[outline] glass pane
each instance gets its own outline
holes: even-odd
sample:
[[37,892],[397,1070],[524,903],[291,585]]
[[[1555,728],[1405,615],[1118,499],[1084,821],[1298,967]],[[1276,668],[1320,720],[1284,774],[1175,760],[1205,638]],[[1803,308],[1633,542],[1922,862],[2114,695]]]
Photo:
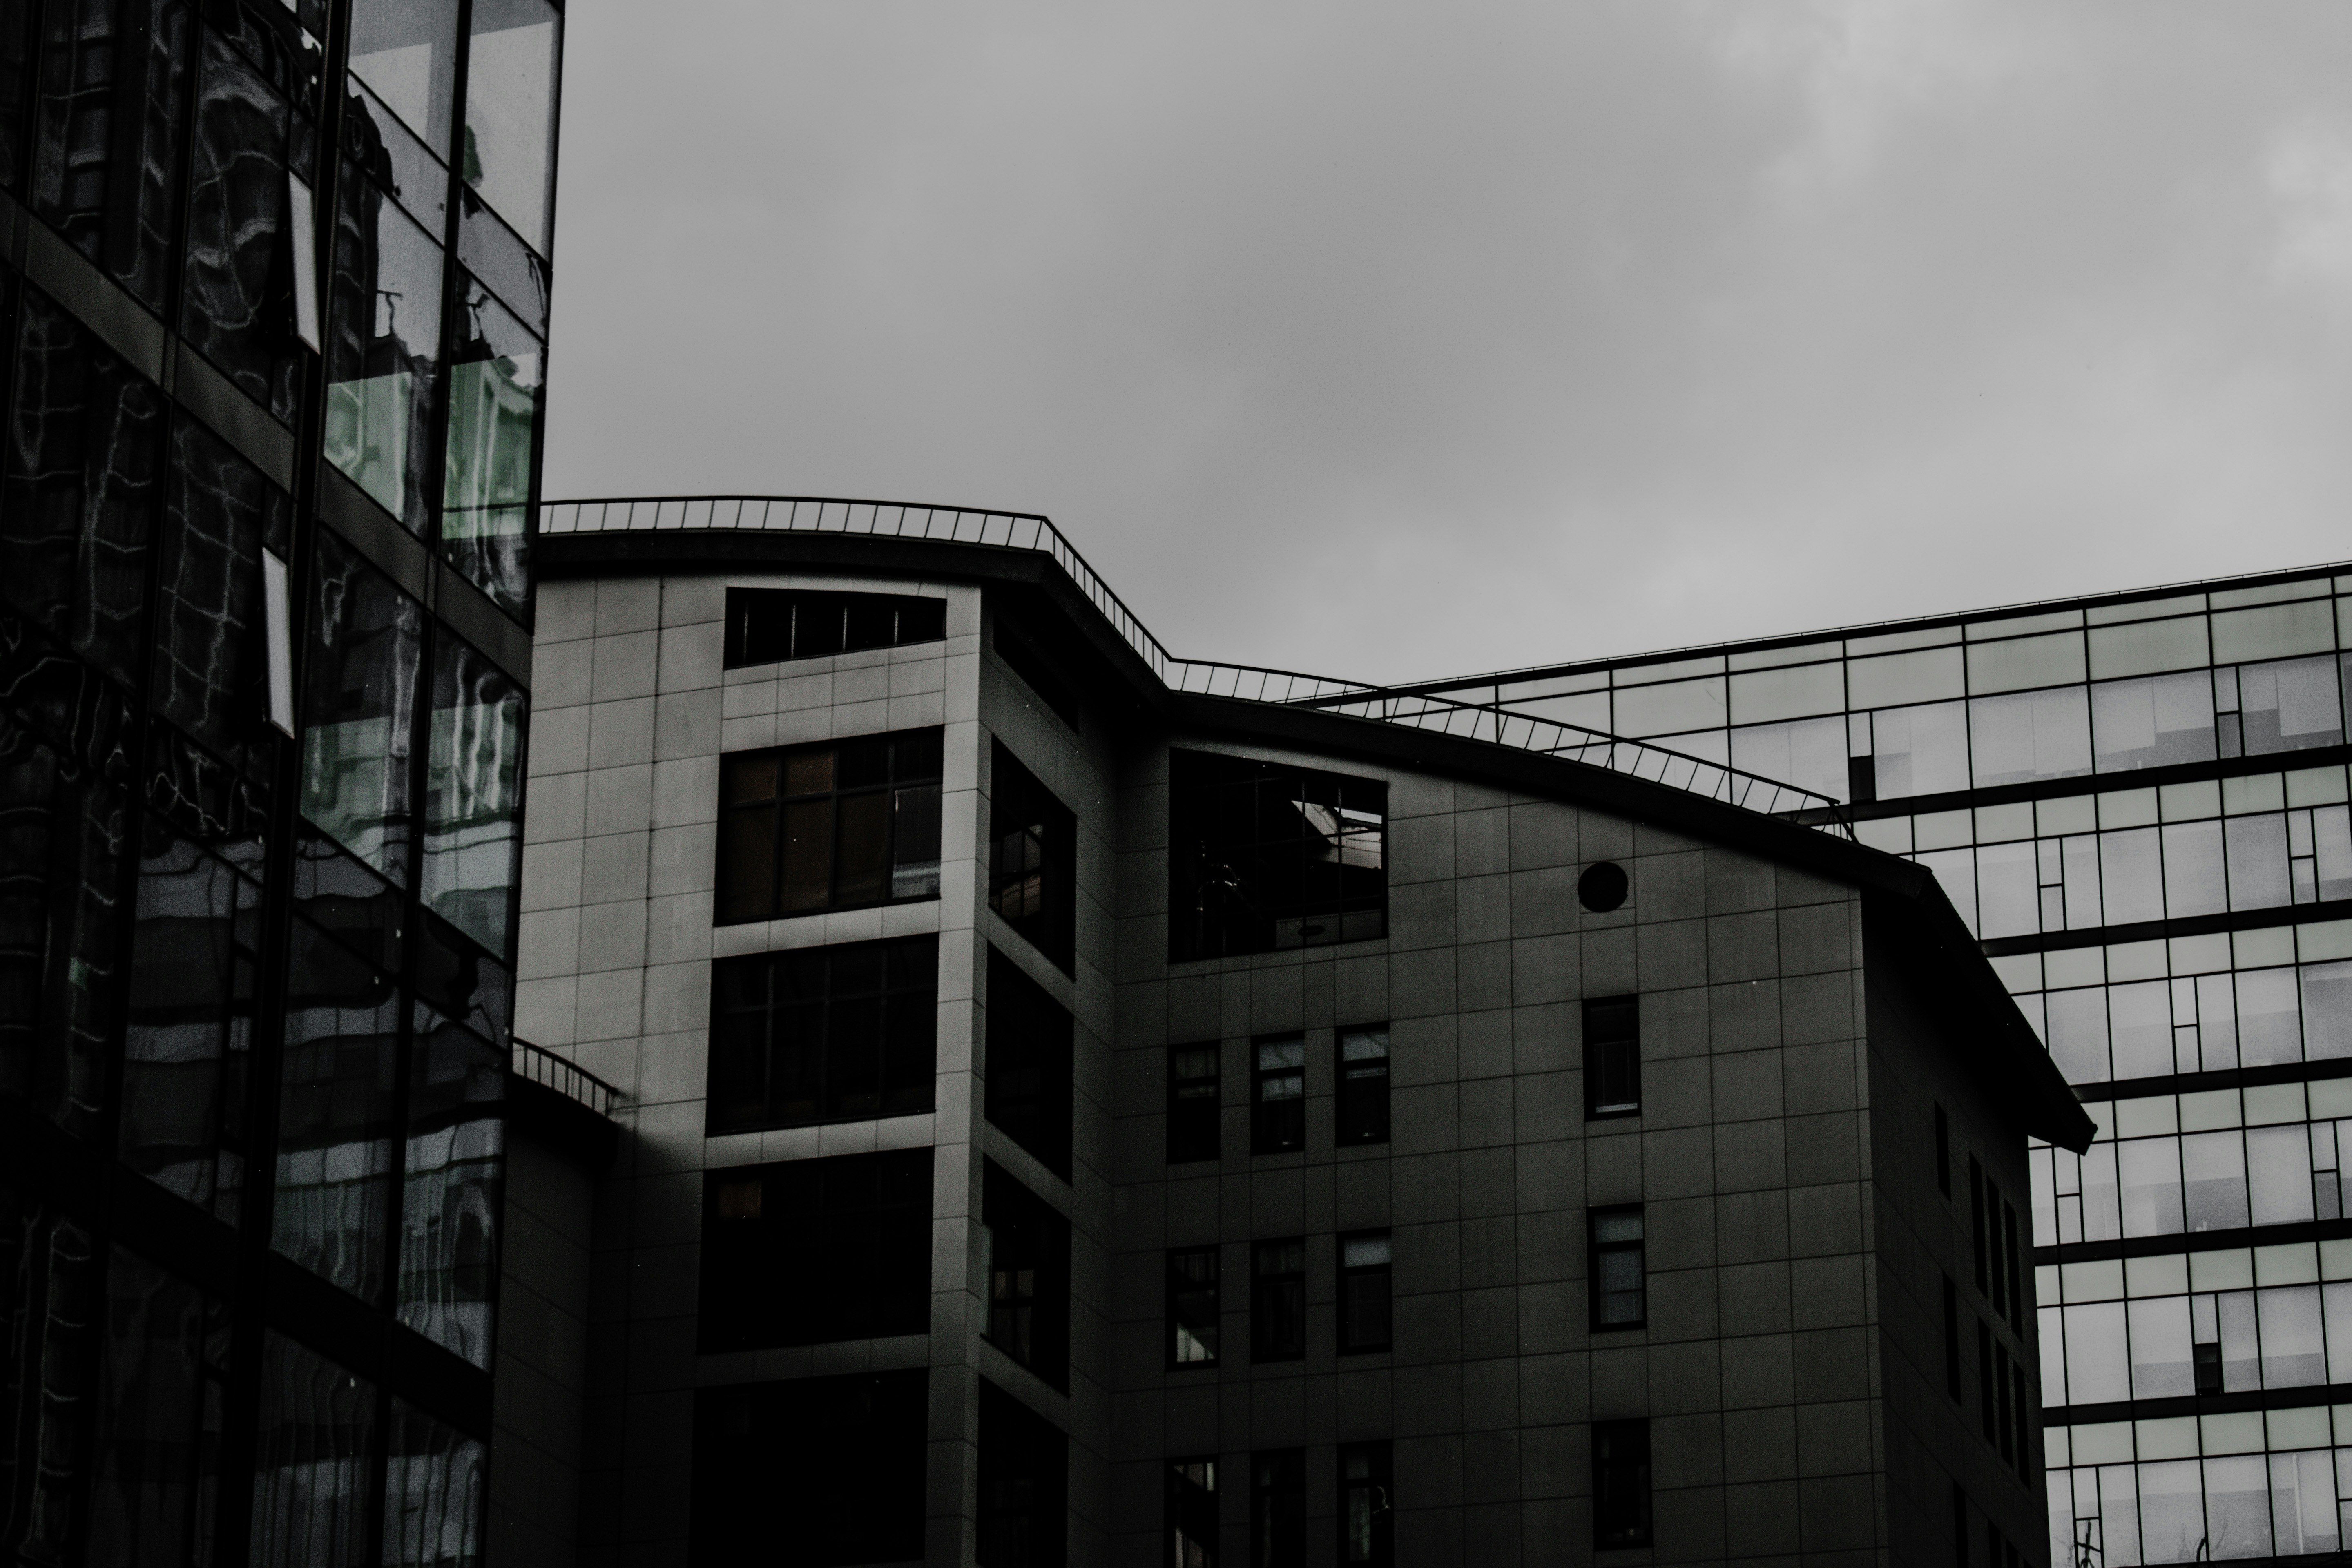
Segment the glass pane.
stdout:
[[289,111],[282,95],[244,53],[208,30],[205,36],[195,110],[181,324],[189,342],[247,395],[286,424],[295,416],[300,363],[293,332],[291,284],[285,268]]
[[2269,815],[2225,819],[2224,826],[2229,907],[2232,910],[2251,910],[2283,906],[2290,902],[2286,818],[2281,815]]
[[217,1391],[207,1400],[207,1383],[217,1383],[218,1365],[207,1365],[208,1337],[216,1357],[227,1349],[201,1291],[170,1272],[119,1247],[112,1249],[107,1281],[107,1306],[88,1562],[135,1568],[178,1568],[191,1560],[209,1562],[211,1509],[217,1454],[219,1411]]
[[425,903],[499,958],[508,955],[510,901],[520,858],[524,699],[519,686],[464,641],[441,627],[436,633],[435,673],[425,798],[425,857],[420,888]]
[[2081,1404],[2121,1402],[2130,1397],[2123,1302],[2069,1306],[2063,1309],[2067,1379],[2065,1386],[2067,1403]]
[[1928,706],[1882,710],[1874,715],[1873,733],[1875,773],[1879,798],[1887,799],[1961,790],[1969,787],[1969,742],[1966,703],[1952,702]]
[[446,147],[454,86],[457,0],[353,0],[350,68],[437,153]]
[[504,1129],[504,1053],[488,1041],[419,1005],[411,1054],[399,1304],[400,1321],[473,1363],[487,1368],[491,1352],[499,1244],[498,1222]]
[[255,1568],[358,1568],[368,1561],[368,1440],[374,1399],[373,1386],[273,1330],[265,1333],[253,1495],[251,1561]]
[[405,884],[412,793],[410,757],[423,626],[422,608],[323,528],[317,533],[303,708],[302,814],[363,862]]
[[2343,710],[2338,698],[2336,661],[2333,656],[2322,657],[2239,668],[2244,751],[2251,755],[2340,744],[2343,739]]
[[1970,738],[1976,785],[1982,787],[2089,773],[2092,763],[2085,694],[2080,686],[1978,699],[1970,703]]
[[2132,1301],[2129,1305],[2129,1330],[2133,1397],[2144,1399],[2190,1395],[2195,1394],[2188,1297],[2179,1296]]
[[2212,714],[2212,689],[2208,671],[2200,671],[2101,683],[2091,688],[2092,710],[2096,739],[2096,767],[2102,773],[2211,760],[2217,755]]
[[343,131],[343,148],[352,160],[368,170],[423,226],[428,235],[440,236],[446,231],[448,178],[446,164],[372,92],[354,80],[347,102]]
[[521,617],[528,608],[529,582],[526,515],[532,477],[536,422],[543,384],[543,347],[472,278],[462,277],[465,337],[452,350],[441,550],[449,562],[511,615]]
[[2222,912],[2228,905],[2220,822],[2210,820],[2170,825],[2162,827],[2166,912],[2173,919]]
[[330,282],[331,317],[325,353],[328,386],[324,450],[326,458],[413,531],[422,533],[429,521],[429,498],[423,484],[428,469],[431,406],[440,343],[443,253],[436,242],[347,158],[341,185]]
[[394,1402],[386,1462],[383,1563],[385,1568],[478,1568],[480,1563],[486,1454],[483,1445],[425,1415],[401,1401]]
[[550,209],[552,196],[561,16],[543,0],[474,0],[468,67],[463,177],[542,255],[548,254]]
[[184,125],[194,8],[184,0],[79,0],[48,5],[43,32],[36,154],[29,188],[35,209],[87,258],[105,269],[151,310],[162,314],[169,285],[182,157],[177,143]]
[[399,1017],[391,982],[299,918],[291,931],[286,1052],[281,1079],[273,1247],[283,1255],[363,1300],[376,1300],[383,1278],[394,1125],[394,1079]]

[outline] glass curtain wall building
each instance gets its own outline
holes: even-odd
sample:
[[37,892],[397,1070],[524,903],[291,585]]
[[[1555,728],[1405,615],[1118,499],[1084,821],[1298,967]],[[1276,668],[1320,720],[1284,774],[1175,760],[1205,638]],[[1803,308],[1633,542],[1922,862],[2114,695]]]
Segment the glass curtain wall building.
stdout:
[[481,1556],[532,596],[528,524],[539,466],[562,8],[548,0],[5,0],[0,10],[0,1556],[37,1563],[467,1564]]
[[2318,569],[1428,684],[1409,692],[1638,737],[1848,801],[1858,838],[1931,867],[2102,1129],[2088,1155],[2037,1148],[2032,1194],[2054,1561],[2116,1564],[2339,1552],[2352,1511],[2352,1209],[2343,1177],[2352,1149],[2352,808],[2347,808],[2347,706],[2352,686],[2352,577]]

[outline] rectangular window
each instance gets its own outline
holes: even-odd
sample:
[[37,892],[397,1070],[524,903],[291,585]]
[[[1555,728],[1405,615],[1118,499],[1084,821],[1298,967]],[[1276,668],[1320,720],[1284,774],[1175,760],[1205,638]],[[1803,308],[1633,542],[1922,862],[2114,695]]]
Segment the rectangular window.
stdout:
[[933,729],[723,756],[716,919],[719,925],[939,896],[941,732]]
[[1384,1024],[1339,1030],[1336,1137],[1340,1145],[1384,1143],[1390,1141],[1390,1052],[1388,1026]]
[[2025,1369],[2023,1363],[2012,1361],[2010,1371],[2013,1398],[2011,1403],[2016,1430],[2016,1465],[2021,1476],[2032,1474],[2033,1457],[2030,1443],[2031,1434],[2039,1419],[2035,1407],[2029,1402]]
[[1970,1568],[1969,1512],[1965,1490],[1959,1482],[1952,1483],[1951,1496],[1956,1568]]
[[990,908],[1066,973],[1073,973],[1076,876],[1076,816],[1000,742],[994,742],[990,803],[991,836]]
[[1259,1039],[1253,1044],[1254,1062],[1252,1153],[1260,1154],[1302,1150],[1305,1142],[1305,1047],[1303,1035],[1288,1035]]
[[1995,1383],[1992,1331],[1984,1320],[1979,1318],[1977,1342],[1981,1426],[1984,1437],[1989,1442],[1997,1442],[1999,1436],[1999,1396]]
[[724,666],[730,668],[934,641],[944,638],[946,601],[942,598],[865,593],[731,588],[727,589]]
[[1638,997],[1588,999],[1583,1004],[1585,1083],[1588,1120],[1639,1114],[1641,1100]]
[[1169,1250],[1167,1255],[1166,1314],[1169,1334],[1168,1363],[1171,1368],[1215,1365],[1218,1360],[1220,1321],[1220,1252],[1215,1247]]
[[928,1372],[919,1369],[704,1387],[695,1392],[690,1514],[693,1564],[731,1563],[773,1557],[777,1539],[791,1538],[804,1562],[846,1563],[918,1559],[923,1555]]
[[1072,1016],[1015,963],[992,948],[989,948],[986,999],[984,1113],[988,1121],[1066,1182],[1071,1175],[1073,1026]]
[[2012,1432],[2013,1412],[2009,1358],[2005,1347],[1995,1342],[1992,1377],[1998,1407],[1996,1421],[1999,1450],[2004,1462],[2015,1462]]
[[1646,1324],[1646,1303],[1643,1216],[1640,1205],[1591,1210],[1588,1254],[1591,1327],[1595,1331],[1641,1328]]
[[1171,1459],[1165,1477],[1165,1518],[1169,1539],[1169,1557],[1175,1568],[1218,1568],[1220,1524],[1216,1494],[1218,1462],[1214,1456]]
[[1251,1310],[1253,1362],[1266,1363],[1302,1359],[1305,1353],[1306,1244],[1302,1237],[1257,1242],[1254,1245]]
[[986,1247],[989,1301],[985,1335],[999,1350],[1055,1388],[1066,1391],[1070,1308],[1070,1226],[1066,1218],[992,1161],[983,1161],[982,1223]]
[[1341,1561],[1349,1565],[1368,1564],[1377,1568],[1391,1568],[1393,1563],[1393,1491],[1391,1445],[1385,1441],[1341,1445],[1338,1453]]
[[1939,1193],[1948,1199],[1952,1195],[1949,1125],[1946,1110],[1938,1103],[1934,1106],[1934,1124],[1936,1171]]
[[1959,1317],[1957,1286],[1948,1274],[1942,1277],[1942,1301],[1947,1387],[1949,1397],[1957,1403],[1963,1397],[1962,1363]]
[[1651,1463],[1647,1419],[1594,1422],[1592,1428],[1592,1483],[1595,1549],[1614,1549],[1648,1546],[1652,1541]]
[[2018,1216],[2013,1206],[2005,1201],[2001,1204],[2002,1222],[2002,1256],[2007,1285],[2007,1309],[2011,1323],[2021,1331],[2025,1321],[2023,1311],[2022,1273],[2019,1262]]
[[1059,1568],[1066,1562],[1067,1502],[1067,1438],[1056,1427],[984,1378],[980,1379],[977,1498],[979,1513],[975,1561],[984,1568]]
[[1080,707],[1074,689],[1055,669],[1047,656],[1011,626],[1000,613],[993,623],[993,647],[999,658],[1049,710],[1073,731],[1080,729]]
[[1295,1448],[1255,1453],[1252,1458],[1251,1527],[1251,1568],[1305,1568],[1305,1454]]
[[1997,1185],[1988,1176],[1982,1183],[1985,1215],[1985,1237],[1989,1280],[1986,1292],[1997,1317],[2005,1314],[2006,1289],[2001,1247],[2000,1218],[2002,1201]]
[[1381,783],[1218,754],[1171,751],[1170,957],[1180,962],[1378,938],[1385,934],[1385,784]]
[[1169,1055],[1169,1092],[1166,1158],[1169,1163],[1217,1159],[1221,1154],[1219,1047],[1213,1043],[1171,1047]]
[[939,938],[927,936],[720,958],[714,963],[706,1124],[710,1133],[921,1113],[934,1109]]
[[1983,1173],[1979,1160],[1971,1154],[1969,1163],[1969,1178],[1972,1227],[1975,1283],[1980,1292],[1990,1291],[1989,1281],[1986,1211]]
[[705,1353],[923,1333],[929,1325],[932,1152],[926,1148],[804,1160],[709,1171],[704,1180],[698,1348]]
[[1339,1352],[1343,1354],[1390,1350],[1391,1342],[1391,1241],[1388,1231],[1339,1237]]

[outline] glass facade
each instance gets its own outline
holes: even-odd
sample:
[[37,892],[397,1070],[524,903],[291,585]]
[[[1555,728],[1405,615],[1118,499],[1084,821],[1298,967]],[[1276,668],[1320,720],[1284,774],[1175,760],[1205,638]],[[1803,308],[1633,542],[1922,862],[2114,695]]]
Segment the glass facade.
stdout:
[[0,1558],[42,1563],[457,1565],[481,1561],[496,1325],[531,598],[529,518],[537,499],[562,11],[538,0],[40,0],[0,7]]
[[2088,1155],[2036,1146],[2032,1204],[2053,1561],[2122,1564],[2336,1552],[2352,1521],[2352,1408],[2329,1403],[2352,1379],[2352,1237],[2342,1156],[2352,1152],[2352,576],[2318,570],[1416,687],[1657,743],[1794,784],[1847,804],[1859,839],[1931,868],[2100,1125]]

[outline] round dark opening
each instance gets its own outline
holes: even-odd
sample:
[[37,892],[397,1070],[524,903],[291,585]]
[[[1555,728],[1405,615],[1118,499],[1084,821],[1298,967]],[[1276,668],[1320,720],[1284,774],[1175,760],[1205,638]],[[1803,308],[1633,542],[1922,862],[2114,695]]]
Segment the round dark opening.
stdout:
[[1578,885],[1579,897],[1585,908],[1592,912],[1607,912],[1619,909],[1625,901],[1629,889],[1629,879],[1622,867],[1613,862],[1599,862],[1588,868],[1580,877]]

